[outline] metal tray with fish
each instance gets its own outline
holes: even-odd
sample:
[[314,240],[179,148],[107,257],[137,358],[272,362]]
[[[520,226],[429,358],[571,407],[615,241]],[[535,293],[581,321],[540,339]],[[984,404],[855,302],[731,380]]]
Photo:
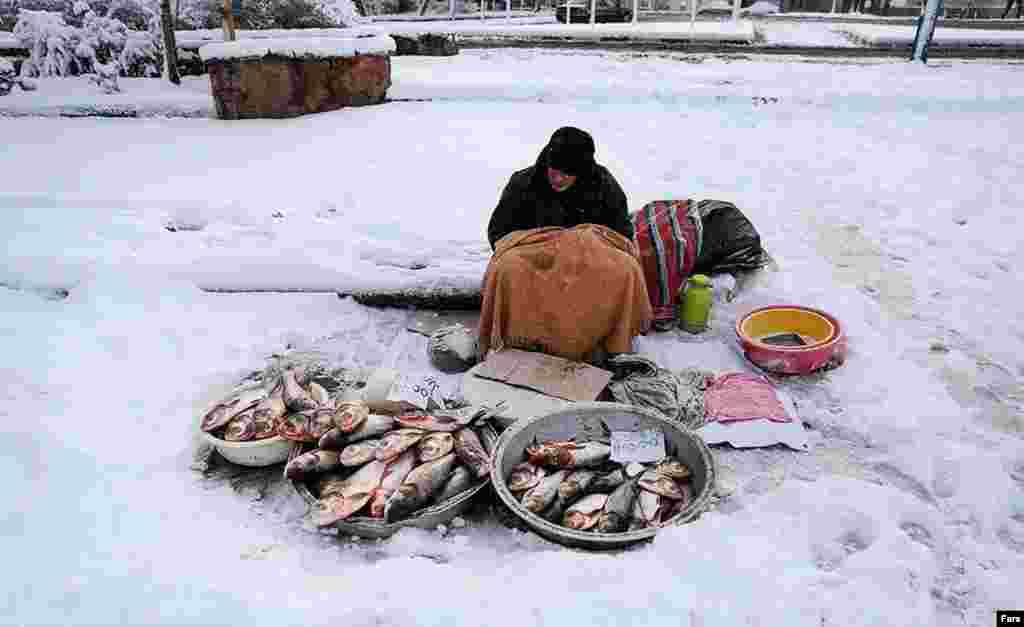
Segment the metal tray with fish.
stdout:
[[[413,527],[432,529],[449,522],[454,518],[469,509],[475,496],[488,485],[488,478],[484,477],[477,480],[465,490],[441,502],[430,505],[412,513],[409,517],[392,523],[366,516],[355,516],[335,522],[329,526],[338,529],[340,533],[368,538],[388,538],[404,527]],[[478,426],[481,441],[488,454],[493,455],[498,436],[493,427],[486,423]],[[319,502],[305,479],[292,480],[293,487],[311,508],[316,508]],[[297,442],[293,447],[289,457],[289,462],[314,447]]]
[[580,443],[607,441],[612,433],[618,431],[631,432],[652,431],[664,434],[664,450],[687,466],[691,473],[692,496],[681,509],[665,519],[659,526],[677,525],[693,521],[706,509],[713,492],[717,473],[714,458],[709,448],[699,436],[652,410],[618,403],[593,402],[575,404],[548,414],[517,422],[502,433],[492,459],[491,482],[499,498],[527,527],[549,540],[566,546],[596,550],[618,549],[652,539],[658,531],[658,526],[613,533],[582,531],[555,524],[526,508],[531,504],[522,504],[507,484],[514,472],[521,467],[524,456],[540,442],[573,440]]

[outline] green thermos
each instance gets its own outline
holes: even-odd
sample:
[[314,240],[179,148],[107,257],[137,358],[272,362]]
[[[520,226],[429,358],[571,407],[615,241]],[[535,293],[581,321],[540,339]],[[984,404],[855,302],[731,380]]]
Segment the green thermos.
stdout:
[[700,333],[707,329],[707,326],[713,299],[713,291],[710,278],[704,275],[697,274],[690,277],[679,296],[678,315],[680,327],[691,333]]

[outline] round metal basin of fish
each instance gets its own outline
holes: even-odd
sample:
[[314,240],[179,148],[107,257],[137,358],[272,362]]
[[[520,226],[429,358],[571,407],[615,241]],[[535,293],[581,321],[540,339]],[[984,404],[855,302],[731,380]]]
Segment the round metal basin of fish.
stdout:
[[266,439],[234,442],[220,439],[208,433],[202,433],[203,437],[228,461],[236,464],[251,467],[261,467],[273,465],[284,461],[288,458],[291,448],[291,442],[279,436],[274,436]]
[[681,425],[665,418],[652,410],[618,403],[593,402],[575,404],[548,414],[515,423],[502,434],[493,456],[492,485],[503,503],[532,530],[551,541],[571,547],[597,550],[618,549],[651,539],[656,535],[658,527],[619,533],[602,533],[574,530],[551,523],[523,507],[507,487],[506,480],[513,467],[524,460],[526,447],[535,441],[574,439],[584,441],[606,437],[602,424],[612,431],[660,430],[664,434],[667,451],[675,450],[678,456],[693,472],[694,498],[690,504],[668,521],[668,525],[684,524],[695,520],[705,509],[713,493],[716,476],[716,467],[711,451],[701,438]]
[[[339,521],[333,525],[341,534],[358,536],[368,538],[387,538],[405,527],[416,527],[426,529],[433,529],[442,524],[446,524],[454,518],[470,508],[473,498],[488,485],[488,478],[484,478],[466,490],[442,503],[435,504],[418,511],[410,518],[392,523],[387,523],[376,518],[356,516]],[[488,453],[493,454],[498,437],[496,431],[489,425],[485,424],[479,429],[481,441]],[[304,480],[293,480],[292,485],[310,507],[316,506],[317,500]],[[288,460],[308,450],[302,443],[295,443]]]

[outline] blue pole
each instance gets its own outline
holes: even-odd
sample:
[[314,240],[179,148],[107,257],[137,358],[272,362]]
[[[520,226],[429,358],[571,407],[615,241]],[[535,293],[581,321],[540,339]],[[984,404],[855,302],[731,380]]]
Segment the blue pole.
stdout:
[[939,13],[942,11],[943,4],[943,0],[928,0],[924,14],[917,19],[917,28],[912,48],[911,61],[919,60],[923,63],[927,63],[928,51],[929,46],[933,37]]

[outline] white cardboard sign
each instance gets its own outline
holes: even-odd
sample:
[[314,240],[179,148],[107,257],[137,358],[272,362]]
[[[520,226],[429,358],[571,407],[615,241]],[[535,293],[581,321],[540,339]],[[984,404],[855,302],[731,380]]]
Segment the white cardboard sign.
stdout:
[[655,462],[666,458],[666,449],[664,435],[660,430],[644,430],[640,431],[611,431],[611,461],[624,463],[633,462]]

